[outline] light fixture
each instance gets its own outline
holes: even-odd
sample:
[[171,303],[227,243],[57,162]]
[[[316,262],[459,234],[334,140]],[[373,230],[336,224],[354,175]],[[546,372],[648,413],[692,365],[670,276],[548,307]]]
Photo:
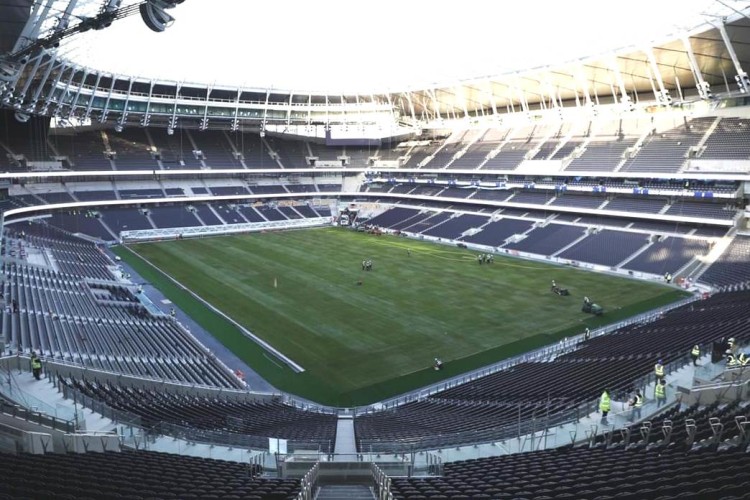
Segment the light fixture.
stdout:
[[120,125],[119,123],[115,125],[114,130],[119,133],[123,131],[123,127],[121,123]]

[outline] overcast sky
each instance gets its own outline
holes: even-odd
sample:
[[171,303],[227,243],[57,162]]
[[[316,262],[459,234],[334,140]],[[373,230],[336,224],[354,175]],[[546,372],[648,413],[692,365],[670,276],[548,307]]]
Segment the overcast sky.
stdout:
[[719,7],[713,0],[631,0],[624,2],[601,0],[461,0],[441,3],[434,0],[380,0],[372,3],[348,0],[278,0],[261,2],[246,0],[188,0],[169,11],[177,21],[162,34],[149,31],[138,15],[114,23],[106,30],[81,34],[62,48],[65,54],[83,64],[118,73],[182,81],[305,90],[362,91],[419,85],[526,69],[597,54],[619,47],[656,40],[685,26],[694,26],[702,20],[700,13]]

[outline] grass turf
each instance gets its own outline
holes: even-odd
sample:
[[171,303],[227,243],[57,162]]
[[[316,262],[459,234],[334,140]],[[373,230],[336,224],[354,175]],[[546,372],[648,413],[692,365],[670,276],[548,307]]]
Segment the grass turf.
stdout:
[[[590,326],[614,321],[681,298],[683,293],[664,286],[570,268],[498,256],[493,265],[478,265],[472,251],[389,236],[374,236],[338,228],[326,228],[141,244],[130,247],[138,254],[304,367],[305,371],[298,375],[157,271],[127,251],[118,251],[137,271],[276,387],[328,405],[347,406],[365,404],[541,346]],[[579,311],[584,294],[606,309],[599,319]],[[551,279],[572,292],[570,297],[557,296],[549,291]],[[436,355],[446,363],[442,372],[429,369]],[[373,271],[361,271],[362,259],[373,259]]]

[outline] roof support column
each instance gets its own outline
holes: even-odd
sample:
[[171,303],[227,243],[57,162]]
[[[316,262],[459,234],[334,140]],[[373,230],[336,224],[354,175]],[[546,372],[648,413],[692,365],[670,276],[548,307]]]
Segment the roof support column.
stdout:
[[588,107],[592,107],[593,103],[589,90],[588,80],[586,79],[583,64],[580,64],[576,66],[574,78],[577,83],[580,87],[583,93],[584,99],[585,100],[584,105]]
[[[145,127],[149,126],[150,118],[150,106],[152,99],[153,91],[155,84],[153,78],[150,82],[149,93],[146,104],[146,108],[144,113],[141,119],[141,125]],[[131,89],[132,87],[132,80],[131,82]]]
[[652,47],[647,47],[644,51],[647,57],[652,75],[658,86],[658,92],[655,92],[655,97],[660,104],[667,106],[671,104],[672,100],[668,90],[666,89],[654,55]]
[[200,130],[206,130],[208,127],[208,113],[210,101],[210,95],[212,91],[212,87],[207,85],[206,92],[206,100],[203,117],[201,120],[199,127]]
[[442,119],[440,112],[439,103],[436,96],[436,89],[432,89],[428,90],[428,93],[430,97],[432,102],[432,106],[435,113],[435,118],[433,119],[440,120]]
[[41,81],[37,82],[36,87],[36,91],[33,96],[31,100],[33,104],[37,102],[43,90],[46,83],[50,76],[53,69],[57,68],[59,69],[55,82],[52,86],[53,90],[62,75],[62,71],[65,71],[58,68],[63,67],[65,64],[60,62],[54,57],[48,61],[48,66],[46,71]]
[[57,32],[68,28],[73,10],[78,2],[78,0],[70,0],[63,14],[58,20],[55,30]]
[[[42,25],[49,15],[49,12],[56,0],[48,0],[45,2],[33,2],[33,9],[27,22],[19,36],[11,52],[13,54],[20,51],[29,44],[34,42],[38,38]],[[70,0],[74,7],[78,0]],[[43,10],[40,14],[43,4],[44,6]],[[69,3],[69,8],[72,8]]]
[[[123,107],[122,113],[118,122],[118,123],[122,128],[125,124],[129,113],[128,107],[132,91],[132,87],[135,79],[131,76],[129,83],[125,101]],[[149,122],[149,117],[147,112],[143,117],[141,122],[143,126],[147,126]]]
[[180,97],[181,84],[177,83],[175,90],[175,94],[173,108],[172,115],[169,121],[169,129],[173,130],[176,128],[177,118],[177,111],[178,101]]
[[[291,119],[293,103],[294,93],[290,91],[287,104],[286,120],[286,124],[288,128],[291,124]],[[239,96],[238,98],[238,104],[239,102]]]
[[690,67],[694,77],[700,97],[704,99],[709,99],[713,97],[713,95],[710,89],[710,84],[704,80],[693,51],[689,39],[687,35],[683,35],[681,39],[685,48],[689,61]]
[[[108,91],[106,100],[101,113],[100,122],[103,123],[106,121],[109,110],[109,105],[114,89],[117,79],[117,75],[111,75],[111,85],[109,91]],[[92,100],[93,102],[93,97],[95,90],[92,94]]]
[[[234,116],[231,125],[231,130],[236,132],[239,128],[239,111],[240,101],[242,90],[241,88],[237,88],[237,93],[234,112]],[[289,98],[291,102],[291,93]],[[287,124],[289,123],[287,119]]]
[[[94,85],[91,89],[91,92],[85,113],[83,118],[89,118],[93,107],[93,103],[96,96],[96,88],[98,90],[102,75],[100,71],[97,75],[96,81]],[[82,88],[84,84],[85,76],[84,74],[84,78],[79,85],[79,93]]]
[[[412,120],[412,124],[417,122],[414,104],[412,98],[411,92],[408,92],[404,94],[408,103],[411,116]],[[389,99],[390,101],[390,96]]]
[[620,97],[618,100],[622,105],[628,109],[633,109],[633,104],[631,99],[627,92],[617,59],[616,54],[612,53],[608,59],[611,70],[615,76],[615,80],[620,92]]
[[497,115],[497,108],[495,96],[492,90],[492,81],[489,79],[487,79],[486,82],[487,89],[486,90],[488,96],[492,111],[493,117]]
[[721,35],[728,52],[736,70],[735,80],[741,93],[747,93],[750,89],[750,78],[747,73],[743,69],[737,56],[727,32],[724,24],[720,23],[717,27]]
[[459,97],[462,111],[463,109],[464,117],[469,120],[469,115],[464,88],[461,84],[456,84],[455,87],[456,96]]
[[[26,95],[30,88],[32,83],[36,81],[36,75],[39,70],[41,65],[44,58],[38,57],[36,59],[32,70],[29,72],[24,85],[22,89],[19,94],[20,99],[25,99]],[[46,61],[51,65],[54,59],[50,60]]]
[[[77,84],[77,89],[74,97],[70,103],[70,107],[68,115],[68,119],[71,119],[73,116],[80,97],[84,82],[85,82],[89,74],[87,67],[83,72],[79,82]],[[67,84],[64,92],[61,97],[64,97],[67,93],[70,86],[76,74],[79,70],[77,67],[72,73],[70,79]],[[57,104],[60,106],[61,102]]]
[[[312,94],[308,94],[307,107],[307,127],[311,126],[312,122]],[[317,127],[316,129],[316,136],[317,134]]]
[[270,88],[266,93],[265,102],[262,121],[260,131],[260,136],[265,138],[265,131],[267,123],[267,119],[268,111],[270,96]]
[[[61,62],[56,78],[53,84],[49,86],[49,90],[44,100],[44,106],[42,111],[43,115],[48,113],[49,105],[54,102],[57,102],[59,109],[60,103],[64,97],[65,92],[61,91],[58,99],[54,99],[55,93],[62,78],[66,71],[71,70],[68,81],[68,85],[70,84],[70,80],[75,72],[72,66],[68,66],[65,62]],[[39,89],[43,88],[40,85]],[[35,99],[39,97],[36,95]]]

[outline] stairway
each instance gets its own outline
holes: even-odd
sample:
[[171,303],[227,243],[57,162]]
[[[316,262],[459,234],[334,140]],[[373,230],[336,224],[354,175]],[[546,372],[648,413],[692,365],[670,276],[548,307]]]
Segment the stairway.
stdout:
[[322,485],[318,491],[315,500],[374,500],[375,497],[370,487],[362,485]]

